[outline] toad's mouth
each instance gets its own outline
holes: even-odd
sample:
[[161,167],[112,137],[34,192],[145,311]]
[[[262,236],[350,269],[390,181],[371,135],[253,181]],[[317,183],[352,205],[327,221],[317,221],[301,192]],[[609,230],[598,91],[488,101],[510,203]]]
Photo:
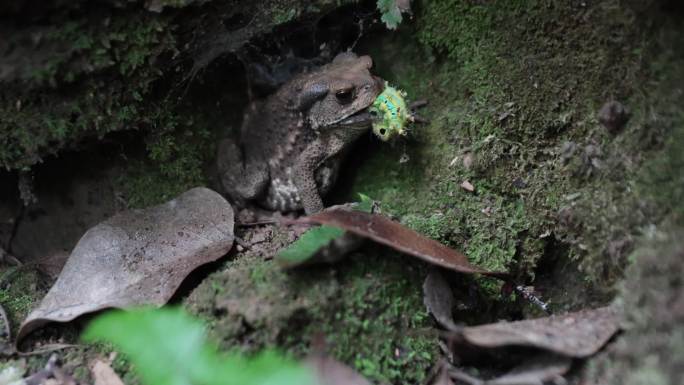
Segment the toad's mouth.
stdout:
[[369,108],[366,108],[356,113],[345,118],[336,123],[335,126],[341,126],[349,128],[357,128],[361,129],[369,128],[373,122],[374,118],[369,112]]

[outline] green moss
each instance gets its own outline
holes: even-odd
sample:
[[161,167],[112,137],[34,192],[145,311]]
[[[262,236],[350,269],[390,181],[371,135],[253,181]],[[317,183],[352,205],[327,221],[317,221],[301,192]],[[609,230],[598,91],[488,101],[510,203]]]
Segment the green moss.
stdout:
[[295,357],[302,357],[309,352],[309,344],[319,335],[325,335],[330,354],[352,366],[373,380],[394,383],[423,381],[437,354],[436,336],[426,330],[432,323],[422,303],[422,283],[425,273],[412,263],[398,263],[395,258],[401,258],[391,252],[368,250],[363,255],[338,265],[284,271],[271,260],[264,260],[263,251],[249,251],[228,263],[225,270],[211,275],[192,293],[187,302],[191,310],[207,320],[213,337],[225,348],[254,352],[263,348],[277,346]]
[[276,6],[272,8],[272,16],[274,24],[278,25],[286,23],[295,19],[299,15],[300,11],[298,8],[294,8],[290,6],[284,5],[283,4],[282,8]]
[[128,206],[138,208],[162,203],[191,188],[207,184],[204,172],[205,163],[216,152],[211,143],[211,135],[208,130],[195,126],[192,121],[179,123],[174,114],[167,117],[167,124],[164,129],[155,130],[147,136],[146,145],[146,156],[143,160],[132,160],[117,181],[120,186]]
[[6,311],[12,325],[13,330],[18,326],[41,297],[42,293],[39,290],[37,285],[39,278],[37,272],[23,268],[12,268],[4,270],[0,276],[0,302]]
[[[27,168],[64,148],[74,147],[83,138],[101,137],[109,132],[141,127],[148,124],[154,124],[154,108],[148,109],[147,99],[151,96],[151,86],[162,74],[154,62],[159,55],[173,49],[174,39],[166,19],[139,11],[131,17],[94,16],[74,19],[51,29],[41,37],[41,43],[31,54],[37,56],[27,58],[29,65],[9,61],[7,65],[18,67],[15,81],[7,81],[0,95],[0,166],[9,169]],[[26,38],[23,33],[16,33],[14,44],[21,46]],[[55,13],[56,19],[63,16]]]
[[[637,179],[644,160],[657,156],[658,142],[668,135],[659,127],[671,120],[678,105],[670,96],[664,98],[654,85],[666,81],[661,75],[677,64],[662,65],[659,71],[643,65],[647,52],[668,52],[673,38],[659,35],[651,27],[658,12],[635,3],[617,5],[611,1],[582,7],[550,1],[515,1],[471,2],[452,0],[424,1],[417,16],[415,30],[380,40],[370,48],[380,74],[392,84],[407,90],[411,99],[430,97],[430,104],[421,114],[431,119],[430,124],[413,126],[410,141],[393,148],[379,148],[361,168],[352,192],[363,192],[381,201],[383,208],[414,229],[465,252],[476,263],[487,268],[509,270],[522,280],[534,281],[537,263],[542,257],[557,258],[560,251],[580,266],[586,285],[597,284],[607,291],[624,272],[625,259],[634,238],[655,214],[653,209],[637,191]],[[598,123],[596,114],[603,103],[614,98],[625,103],[633,114],[624,131],[614,136]],[[668,111],[655,125],[645,119],[649,111]],[[680,185],[677,178],[658,173],[671,186]],[[459,186],[466,180],[476,189],[470,193]],[[668,160],[667,170],[679,170],[678,162]],[[674,196],[663,199],[675,203],[678,192],[673,188]],[[401,156],[408,155],[409,162],[399,163]],[[554,299],[561,303],[576,296]],[[578,294],[587,289],[577,286]]]
[[399,263],[392,252],[382,250],[378,256],[374,250],[349,262],[351,266],[343,272],[340,302],[332,314],[321,314],[323,321],[320,325],[312,325],[314,330],[321,329],[328,338],[333,354],[341,360],[352,364],[358,371],[374,381],[384,383],[421,383],[438,355],[436,337],[427,331],[433,323],[422,302],[422,282],[425,274],[412,263]]
[[611,349],[600,356],[584,374],[588,382],[635,384],[679,384],[684,373],[681,363],[684,358],[684,309],[671,304],[680,303],[684,297],[684,283],[682,279],[684,272],[684,247],[681,241],[684,230],[671,222],[665,221],[657,226],[647,235],[640,239],[638,248],[631,257],[633,261],[621,289],[618,303],[624,307],[623,332],[616,340]]

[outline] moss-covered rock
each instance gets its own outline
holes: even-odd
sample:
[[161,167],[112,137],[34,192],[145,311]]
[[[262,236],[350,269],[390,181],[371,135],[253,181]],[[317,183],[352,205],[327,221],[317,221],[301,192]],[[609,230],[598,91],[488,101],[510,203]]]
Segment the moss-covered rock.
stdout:
[[417,263],[398,263],[396,253],[371,248],[339,265],[288,271],[284,270],[268,258],[291,237],[281,230],[267,230],[270,240],[270,245],[253,244],[251,249],[239,254],[220,271],[212,274],[197,287],[186,301],[190,309],[208,321],[212,336],[224,348],[254,352],[267,347],[278,347],[297,357],[303,357],[309,350],[309,344],[319,336],[325,337],[331,355],[354,367],[369,378],[386,383],[418,383],[424,379],[437,356],[436,336],[427,329],[432,323],[422,303],[422,284],[425,270]]
[[[207,183],[205,166],[215,153],[214,143],[217,136],[225,134],[235,122],[227,122],[225,117],[235,115],[235,111],[223,111],[223,120],[218,112],[220,100],[227,94],[244,94],[244,79],[236,77],[211,90],[204,89],[200,97],[188,97],[188,90],[201,81],[208,67],[236,53],[251,38],[270,32],[279,25],[293,20],[327,12],[340,6],[343,2],[313,2],[272,0],[261,2],[228,2],[208,5],[206,1],[63,2],[53,1],[34,8],[22,2],[0,8],[1,33],[9,38],[1,41],[0,102],[0,169],[28,171],[33,166],[67,150],[81,149],[111,139],[113,132],[138,131],[141,139],[147,143],[147,156],[142,163],[132,164],[122,183],[124,198],[132,207],[158,203],[190,187]],[[215,97],[212,101],[205,97],[209,92]]]
[[[669,136],[676,94],[660,92],[674,80],[663,75],[678,68],[670,52],[678,43],[669,31],[677,30],[674,22],[662,23],[661,3],[603,1],[586,5],[545,1],[515,1],[473,2],[442,0],[420,3],[414,29],[369,44],[365,49],[373,53],[380,73],[392,83],[407,90],[410,98],[430,97],[430,106],[420,113],[431,118],[431,124],[413,127],[413,140],[390,149],[378,149],[361,168],[353,191],[363,192],[381,201],[384,208],[418,231],[464,250],[474,262],[486,268],[510,270],[522,281],[533,282],[539,259],[566,257],[578,264],[585,281],[576,291],[553,301],[577,307],[587,287],[595,285],[608,292],[624,271],[627,256],[640,229],[659,215],[651,197],[638,191],[645,161],[658,156],[662,141]],[[618,99],[630,108],[631,117],[621,132],[611,132],[601,125],[596,115],[605,102]],[[467,181],[475,187],[472,192],[460,186]]]
[[649,384],[658,385],[679,384],[684,373],[684,300],[684,283],[682,279],[684,272],[684,245],[680,240],[684,234],[681,228],[665,225],[645,238],[641,245],[631,257],[634,261],[628,270],[628,274],[620,293],[620,303],[624,305],[626,317],[624,323],[625,332],[608,351],[587,366],[584,374],[591,383]]

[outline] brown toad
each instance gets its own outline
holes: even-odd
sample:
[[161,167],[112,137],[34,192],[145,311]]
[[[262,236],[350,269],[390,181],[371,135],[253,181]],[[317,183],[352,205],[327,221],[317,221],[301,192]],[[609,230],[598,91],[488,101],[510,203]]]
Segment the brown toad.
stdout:
[[234,201],[244,205],[245,201],[254,201],[268,209],[284,212],[304,209],[308,215],[324,209],[321,196],[327,193],[335,181],[340,164],[345,152],[358,137],[370,129],[372,121],[367,109],[383,90],[384,82],[369,72],[373,62],[369,56],[359,56],[347,51],[336,56],[332,62],[314,71],[297,76],[285,84],[274,94],[263,101],[254,103],[248,108],[241,130],[240,144],[230,140],[225,140],[219,144],[218,166],[223,186]]

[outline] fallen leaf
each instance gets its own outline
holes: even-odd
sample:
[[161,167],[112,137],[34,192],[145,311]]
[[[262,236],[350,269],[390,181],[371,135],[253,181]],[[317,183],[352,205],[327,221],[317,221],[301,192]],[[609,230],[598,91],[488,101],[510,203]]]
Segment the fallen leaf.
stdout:
[[59,275],[64,265],[69,257],[69,252],[55,252],[54,254],[46,256],[42,258],[37,258],[35,262],[37,269],[42,273],[48,276],[51,280],[55,280]]
[[572,358],[550,354],[545,354],[531,359],[527,362],[508,373],[496,378],[487,381],[486,385],[543,385],[550,381],[554,383],[563,383],[562,377],[570,368],[572,364]]
[[297,241],[293,242],[291,246],[278,253],[277,258],[278,262],[287,267],[300,265],[308,261],[322,248],[326,246],[331,242],[344,234],[344,231],[336,227],[324,226],[319,226],[309,230],[302,235]]
[[475,273],[503,279],[509,274],[501,272],[492,272],[470,264],[466,256],[455,250],[449,248],[381,215],[355,211],[332,210],[317,213],[307,217],[300,218],[295,222],[313,224],[320,224],[338,227],[410,255],[414,256],[432,264],[463,273],[473,274]]
[[454,300],[452,291],[443,275],[437,269],[433,269],[427,276],[423,285],[423,300],[425,305],[428,310],[434,317],[437,322],[446,329],[452,331],[457,331],[461,329],[453,321],[451,312],[454,305]]
[[460,185],[461,188],[469,192],[473,192],[475,189],[471,182],[467,181],[463,181]]
[[531,347],[547,350],[570,357],[583,358],[594,354],[618,331],[620,318],[618,312],[611,306],[601,308],[570,313],[564,315],[512,322],[503,322],[463,328],[461,333],[466,342],[479,347],[492,348],[513,345]]
[[213,261],[226,254],[233,244],[234,213],[230,205],[220,194],[205,188],[194,188],[164,204],[141,210],[132,210],[118,214],[88,230],[76,245],[56,282],[36,309],[31,312],[21,326],[15,344],[32,331],[49,322],[68,322],[84,314],[108,308],[122,308],[144,304],[160,306],[167,302],[185,277],[198,266]]
[[94,381],[94,385],[124,385],[123,381],[119,377],[109,364],[101,360],[96,360],[91,369],[92,376]]
[[570,368],[572,364],[572,358],[551,354],[533,356],[526,362],[503,375],[487,380],[483,380],[470,375],[461,369],[451,368],[449,371],[450,376],[462,383],[470,385],[543,385],[551,381],[557,384],[565,383],[562,377]]
[[315,354],[305,360],[306,365],[313,369],[318,385],[371,385],[371,382],[351,368],[331,357],[321,354]]
[[[275,260],[284,267],[289,268],[304,265],[323,263],[333,263],[338,261],[351,252],[359,248],[363,240],[356,235],[347,233],[338,228],[329,226],[318,226],[308,230],[295,241],[286,248],[277,253]],[[369,197],[363,194],[359,194],[360,201],[348,205],[336,206],[326,209],[335,211],[335,207],[343,207],[339,210],[356,210],[370,213],[373,209],[375,202]]]
[[448,371],[448,367],[446,363],[443,363],[436,378],[434,382],[432,382],[432,385],[454,385],[454,383],[451,378]]

